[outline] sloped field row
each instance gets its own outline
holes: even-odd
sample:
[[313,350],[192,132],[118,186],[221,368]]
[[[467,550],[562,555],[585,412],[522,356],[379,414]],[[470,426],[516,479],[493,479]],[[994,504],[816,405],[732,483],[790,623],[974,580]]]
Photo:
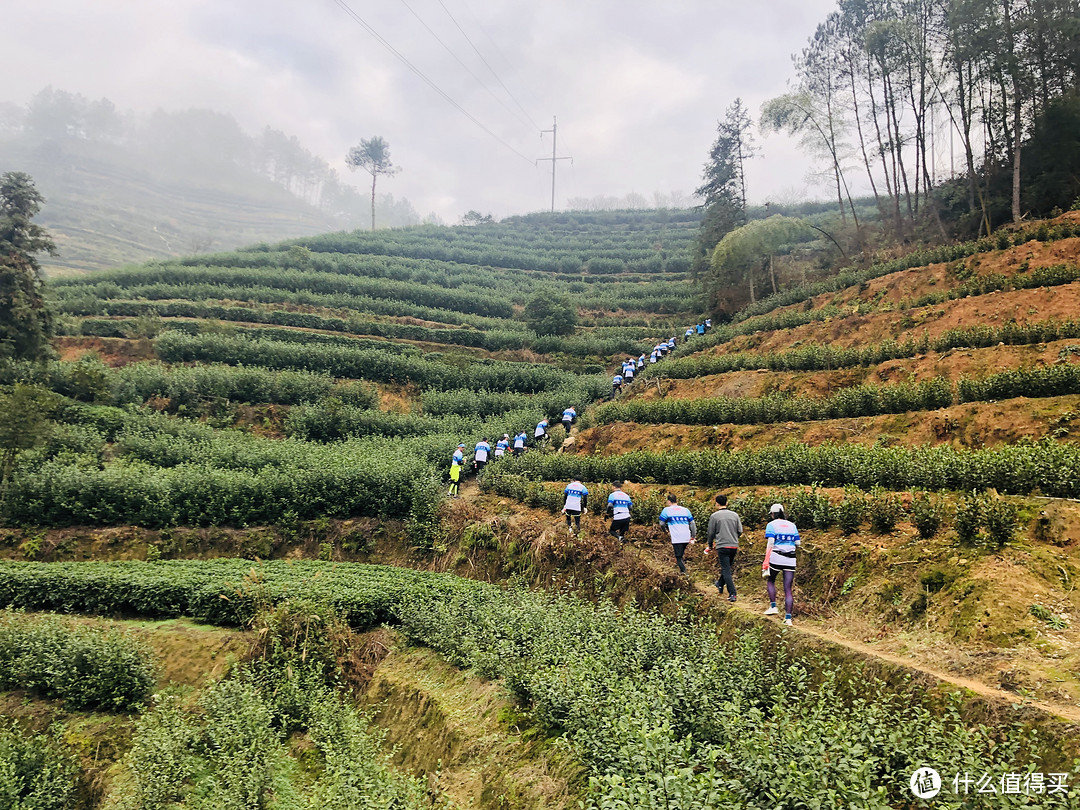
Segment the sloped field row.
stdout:
[[[654,805],[674,794],[682,806],[714,806],[719,802],[754,808],[775,807],[778,773],[785,774],[782,789],[787,801],[809,805],[820,799],[823,783],[838,803],[881,810],[907,802],[909,774],[929,760],[946,772],[980,771],[995,773],[1068,770],[1055,746],[1019,723],[1004,723],[993,729],[963,722],[957,702],[936,703],[933,697],[864,677],[855,682],[835,665],[806,660],[765,644],[759,632],[742,633],[739,639],[721,640],[707,624],[675,626],[663,619],[634,610],[523,591],[506,591],[462,579],[388,568],[341,564],[269,563],[253,568],[247,561],[223,560],[209,562],[108,564],[0,564],[0,602],[24,606],[145,615],[199,615],[213,621],[236,623],[250,613],[259,597],[277,601],[292,593],[305,592],[310,601],[329,604],[360,626],[390,619],[408,636],[487,678],[501,678],[539,727],[566,739],[590,772],[587,807]],[[1057,790],[1038,796],[1044,807],[1067,807],[1070,797]]]

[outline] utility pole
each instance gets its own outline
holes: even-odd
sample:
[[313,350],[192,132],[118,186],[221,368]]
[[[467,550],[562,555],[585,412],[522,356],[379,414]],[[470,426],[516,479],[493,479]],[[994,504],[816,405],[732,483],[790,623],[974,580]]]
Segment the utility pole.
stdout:
[[543,134],[550,132],[553,136],[552,143],[552,155],[550,158],[544,157],[536,159],[535,163],[537,164],[541,161],[552,161],[552,179],[551,184],[552,188],[551,197],[551,211],[554,212],[555,202],[555,188],[556,166],[557,161],[562,160],[570,160],[573,164],[573,158],[565,156],[561,157],[556,157],[557,131],[557,122],[555,116],[553,116],[553,127],[549,130],[543,130],[539,133],[542,141]]

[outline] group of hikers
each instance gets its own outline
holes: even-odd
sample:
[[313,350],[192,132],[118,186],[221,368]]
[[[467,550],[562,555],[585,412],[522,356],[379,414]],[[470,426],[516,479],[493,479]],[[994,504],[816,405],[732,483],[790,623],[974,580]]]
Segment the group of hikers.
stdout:
[[[778,615],[776,580],[780,578],[784,589],[785,625],[792,625],[793,587],[797,550],[802,543],[796,525],[787,518],[782,504],[774,503],[770,508],[770,520],[765,529],[766,547],[762,565],[762,572],[770,604],[764,615]],[[740,516],[727,506],[727,495],[719,494],[714,498],[718,508],[711,514],[707,528],[704,553],[708,555],[715,552],[719,574],[715,584],[722,596],[727,590],[728,602],[735,603],[737,596],[733,573],[734,560],[744,531]],[[697,526],[691,511],[678,503],[677,495],[669,492],[666,505],[659,514],[659,524],[668,530],[676,563],[681,574],[688,574],[684,558],[687,547],[697,541]],[[630,524],[632,501],[619,481],[608,498],[605,512],[612,517],[608,533],[621,544],[625,543]],[[564,490],[564,504],[562,512],[565,516],[567,531],[572,534],[580,532],[581,515],[587,511],[588,489],[579,479],[572,479]]]
[[[479,475],[490,459],[502,457],[510,454],[517,456],[523,455],[529,443],[528,431],[523,430],[511,437],[510,433],[504,433],[502,438],[495,441],[494,445],[486,439],[479,440],[474,447],[472,457],[472,470],[475,475]],[[460,483],[466,463],[466,444],[460,443],[453,454],[451,462],[449,496],[455,498],[459,496]],[[535,426],[532,441],[534,446],[542,445],[549,440],[548,429],[551,423],[545,416]],[[569,406],[563,410],[561,421],[568,435],[578,415],[575,407]]]
[[[653,348],[647,359],[644,353],[640,354],[636,359],[632,357],[622,361],[620,369],[616,371],[612,379],[612,393],[613,397],[621,392],[624,385],[628,385],[633,382],[635,375],[643,369],[646,363],[655,364],[677,346],[677,338],[673,336],[665,340],[659,341]],[[684,341],[689,340],[696,335],[701,337],[712,328],[711,317],[693,326],[687,328],[684,334]]]
[[[797,551],[801,542],[797,526],[787,518],[782,504],[776,503],[770,507],[770,519],[765,530],[766,547],[762,565],[762,572],[770,604],[764,615],[778,615],[776,581],[780,577],[784,591],[785,625],[792,625],[793,585]],[[729,602],[736,602],[737,597],[733,574],[734,562],[744,531],[740,516],[727,506],[727,495],[719,494],[714,498],[718,508],[711,515],[707,527],[704,554],[715,554],[719,571],[715,584],[722,596],[727,591]],[[688,574],[684,558],[688,546],[697,542],[697,526],[691,510],[679,504],[675,493],[668,493],[666,505],[659,514],[659,524],[668,530],[677,567],[682,575]],[[529,439],[526,430],[512,436],[507,432],[493,445],[484,438],[477,442],[472,453],[472,470],[478,475],[490,459],[512,454],[518,456],[525,452]],[[612,519],[607,533],[621,544],[625,543],[630,528],[632,501],[619,480],[608,497],[605,511]],[[567,531],[572,534],[580,533],[581,516],[587,512],[589,490],[578,478],[565,486],[562,512],[565,517]],[[613,376],[613,394],[618,394],[645,365],[646,355],[622,361],[622,369]],[[453,455],[450,472],[450,497],[458,497],[462,472],[466,464],[466,444],[459,444]],[[647,361],[655,364],[676,346],[676,337],[657,343]],[[535,427],[532,439],[533,445],[541,445],[548,440],[549,421],[545,416]],[[685,331],[684,339],[704,335],[712,326],[711,319],[706,319]],[[562,422],[568,434],[577,416],[577,410],[571,406],[563,410]]]

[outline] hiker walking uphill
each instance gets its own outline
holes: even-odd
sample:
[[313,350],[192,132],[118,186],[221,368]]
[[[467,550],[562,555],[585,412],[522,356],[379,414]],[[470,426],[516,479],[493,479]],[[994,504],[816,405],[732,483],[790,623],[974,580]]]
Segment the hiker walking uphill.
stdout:
[[455,459],[451,465],[449,474],[450,480],[450,485],[448,495],[455,499],[459,497],[459,491],[462,467],[457,461],[457,457],[455,453]]
[[728,600],[733,603],[736,601],[736,589],[734,584],[732,570],[734,559],[739,547],[739,539],[743,532],[743,527],[739,515],[727,508],[727,495],[719,494],[715,499],[719,509],[710,516],[707,532],[706,549],[707,553],[715,547],[720,574],[715,583],[722,596],[726,586],[728,593]]
[[524,454],[527,437],[526,433],[523,431],[514,437],[513,444],[513,456],[520,456]]
[[548,437],[547,430],[549,423],[548,419],[545,417],[539,422],[538,422],[534,431],[534,441],[538,444],[546,441]]
[[620,393],[622,389],[623,379],[623,375],[617,373],[613,376],[612,385],[612,393],[613,397]]
[[776,596],[776,576],[782,573],[785,599],[785,624],[790,626],[792,622],[793,598],[793,583],[796,564],[796,552],[801,542],[797,527],[794,523],[787,519],[782,505],[776,502],[770,509],[771,521],[766,525],[765,535],[767,546],[762,569],[771,606],[764,615],[778,615]]
[[[588,490],[579,479],[574,478],[564,489],[565,502],[562,511],[565,515],[568,533],[580,533],[580,522],[581,516],[587,509]],[[571,525],[572,518],[574,523],[573,529]]]
[[622,488],[624,482],[619,481],[615,483],[615,490],[608,496],[607,509],[612,515],[612,519],[609,529],[609,535],[620,542],[624,543],[630,526],[632,501]]
[[486,440],[482,439],[475,445],[474,452],[474,458],[473,465],[475,474],[479,475],[488,460],[488,457],[492,449],[490,444]]
[[452,457],[452,463],[460,466],[464,466],[464,458],[465,444],[459,444]]
[[497,458],[505,456],[511,445],[509,434],[504,434],[503,439],[498,440],[495,447],[493,456]]
[[562,423],[568,436],[569,435],[572,424],[577,415],[576,409],[572,406],[565,409],[562,414]]
[[676,495],[672,493],[667,496],[668,505],[660,512],[659,523],[668,529],[677,565],[682,574],[686,574],[686,568],[683,558],[687,546],[695,541],[696,535],[696,524],[690,510],[685,507],[678,505]]

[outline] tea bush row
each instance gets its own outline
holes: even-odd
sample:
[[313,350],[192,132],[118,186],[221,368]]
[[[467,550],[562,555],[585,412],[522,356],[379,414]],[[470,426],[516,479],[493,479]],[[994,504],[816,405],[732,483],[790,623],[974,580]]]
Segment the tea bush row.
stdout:
[[0,616],[0,689],[25,689],[45,697],[62,699],[70,709],[126,711],[136,708],[148,699],[155,684],[154,661],[147,647],[127,634],[63,622],[55,617],[30,617],[5,610]]
[[707,425],[732,424],[765,424],[789,421],[806,421],[932,410],[953,405],[954,391],[951,382],[941,377],[925,381],[885,385],[864,384],[842,388],[827,398],[820,398],[774,394],[759,398],[741,397],[734,398],[637,400],[601,404],[596,409],[592,417],[595,424],[618,422],[661,423]]
[[1068,221],[1052,225],[1046,223],[1014,233],[1004,231],[972,241],[913,251],[890,261],[878,263],[863,271],[853,267],[841,271],[834,276],[824,280],[795,286],[764,298],[744,308],[733,318],[736,322],[767,313],[777,308],[807,301],[820,294],[836,291],[899,271],[941,263],[953,262],[975,255],[1022,245],[1033,239],[1044,242],[1060,240],[1080,235],[1080,225]]
[[239,281],[234,285],[217,285],[193,282],[172,284],[137,284],[121,288],[116,283],[100,282],[84,282],[83,286],[54,288],[57,309],[62,313],[87,316],[113,314],[113,303],[119,310],[128,311],[133,304],[140,315],[145,315],[147,306],[161,307],[161,314],[165,315],[170,302],[179,300],[176,317],[180,317],[191,301],[196,308],[203,301],[208,306],[232,306],[229,302],[240,301],[250,302],[257,307],[286,304],[352,311],[370,316],[415,318],[438,323],[485,329],[525,330],[525,326],[501,317],[490,317],[418,305],[412,302],[343,293],[319,293],[304,289],[291,290]]
[[953,328],[932,339],[925,334],[918,338],[909,337],[902,341],[889,340],[860,347],[841,347],[813,344],[781,352],[760,353],[744,352],[721,355],[682,357],[646,367],[645,376],[678,379],[691,379],[703,376],[741,370],[767,369],[775,371],[796,371],[829,370],[859,366],[871,367],[890,360],[911,358],[932,351],[944,352],[954,348],[984,348],[1002,343],[1009,345],[1027,345],[1080,337],[1080,319],[1066,319],[1024,323],[1010,321],[1000,326],[984,325]]
[[1058,286],[1071,283],[1080,279],[1080,266],[1062,263],[1028,270],[1021,269],[1012,276],[996,273],[979,276],[969,279],[950,289],[925,294],[914,300],[902,299],[898,308],[906,309],[939,304],[946,301],[981,295],[993,292]]
[[46,448],[21,454],[11,480],[7,517],[22,525],[94,525],[133,524],[154,527],[177,525],[241,525],[275,523],[290,511],[300,517],[366,515],[405,519],[428,508],[423,500],[437,498],[432,455],[449,456],[456,439],[446,435],[426,436],[424,453],[384,440],[351,441],[328,445],[290,440],[261,439],[236,431],[212,431],[200,425],[209,435],[174,435],[135,425],[121,426],[106,460],[103,435],[92,424],[63,429]]
[[445,390],[470,387],[481,389],[533,393],[562,386],[573,380],[573,375],[548,365],[490,361],[480,362],[465,360],[459,365],[415,354],[395,354],[388,350],[332,345],[307,345],[264,339],[250,340],[244,337],[227,335],[188,336],[169,332],[155,339],[155,350],[162,362],[194,362],[251,365],[274,369],[292,369],[329,374],[338,377],[401,384],[411,384]]
[[379,402],[377,390],[370,384],[354,382],[337,382],[329,374],[290,370],[270,370],[254,366],[203,365],[171,367],[155,363],[141,362],[114,369],[92,356],[76,362],[54,362],[46,365],[0,364],[0,384],[10,384],[17,380],[40,385],[64,396],[82,401],[116,405],[141,404],[152,398],[167,398],[173,411],[181,406],[191,406],[208,399],[216,399],[247,403],[272,403],[292,405],[319,401],[331,396],[356,408],[375,408]]
[[1058,497],[1080,496],[1080,447],[1047,439],[1037,442],[974,450],[948,446],[890,447],[867,447],[849,444],[829,444],[813,447],[799,443],[753,450],[731,451],[641,451],[609,456],[582,456],[566,454],[534,454],[499,462],[518,474],[545,480],[582,480],[603,481],[626,480],[645,483],[696,485],[715,487],[747,485],[791,484],[835,486],[854,485],[867,491],[878,485],[886,489],[963,490],[995,489],[1007,494],[1040,494]]
[[529,408],[536,409],[556,422],[561,420],[562,413],[567,407],[574,406],[580,412],[585,405],[610,393],[610,380],[606,377],[595,376],[591,377],[580,377],[572,383],[562,387],[530,395],[479,389],[457,389],[445,391],[428,390],[422,393],[420,399],[422,412],[432,416],[455,414],[465,416],[492,416],[511,411]]
[[757,398],[745,397],[727,398],[640,400],[606,403],[598,406],[592,417],[595,424],[622,422],[710,425],[727,424],[767,424],[788,421],[804,421],[869,416],[946,408],[956,403],[983,402],[1019,397],[1053,397],[1080,393],[1080,364],[1061,364],[1042,368],[1013,369],[975,380],[963,378],[954,385],[944,378],[888,385],[862,384],[845,387],[825,398],[773,394]]
[[364,630],[394,619],[396,606],[423,592],[443,592],[493,588],[488,585],[443,574],[379,565],[331,563],[306,560],[270,560],[254,564],[248,560],[223,558],[210,560],[179,560],[107,562],[39,563],[0,561],[0,606],[121,617],[170,618],[185,616],[220,626],[247,626],[262,606],[278,604],[299,594],[311,602],[329,605],[355,629]]
[[[142,288],[158,285],[201,288],[266,287],[297,292],[302,291],[327,295],[341,294],[366,298],[395,300],[435,309],[443,309],[487,317],[510,318],[514,312],[511,304],[483,287],[464,285],[457,288],[381,278],[372,278],[291,268],[273,267],[236,268],[204,266],[189,267],[161,264],[114,271],[83,280],[68,280],[57,285],[68,296],[82,292],[97,298],[162,298]],[[191,300],[199,300],[199,296],[182,296]],[[205,297],[226,298],[219,294]],[[250,300],[241,295],[237,300]]]
[[[826,530],[838,525],[846,534],[854,534],[868,521],[873,529],[880,534],[888,534],[905,515],[925,539],[936,535],[946,516],[946,507],[943,498],[924,492],[916,493],[906,510],[896,494],[877,487],[869,495],[854,487],[848,487],[838,500],[814,486],[807,488],[774,490],[763,492],[729,493],[729,508],[739,514],[746,529],[761,529],[767,524],[771,503],[783,503],[787,517],[801,527]],[[485,470],[479,481],[481,488],[518,501],[533,508],[542,508],[554,513],[561,511],[564,499],[563,484],[551,485],[512,472],[503,466],[494,466]],[[632,494],[631,518],[635,524],[656,525],[660,511],[666,506],[666,492],[658,489],[643,492],[639,489]],[[700,528],[704,528],[716,506],[712,500],[680,497],[680,503],[691,510]],[[612,488],[610,484],[587,482],[592,503],[597,504],[595,511],[601,515]]]

